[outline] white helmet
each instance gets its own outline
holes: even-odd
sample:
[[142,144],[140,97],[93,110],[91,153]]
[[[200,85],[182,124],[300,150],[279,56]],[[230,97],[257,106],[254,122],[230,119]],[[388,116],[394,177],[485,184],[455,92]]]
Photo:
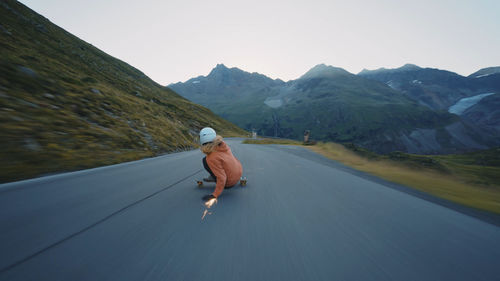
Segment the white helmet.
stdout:
[[204,127],[200,132],[200,144],[202,145],[206,143],[211,142],[216,138],[216,134],[215,130],[209,127]]

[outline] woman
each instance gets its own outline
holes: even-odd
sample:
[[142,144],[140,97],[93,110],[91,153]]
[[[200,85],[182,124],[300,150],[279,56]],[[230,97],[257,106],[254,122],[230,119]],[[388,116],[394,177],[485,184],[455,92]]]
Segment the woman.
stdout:
[[222,192],[225,188],[230,188],[237,184],[242,175],[242,167],[240,161],[234,157],[229,146],[224,142],[222,137],[217,135],[214,129],[207,127],[200,130],[200,137],[201,151],[207,156],[203,158],[203,163],[204,167],[210,175],[209,177],[204,179],[205,181],[216,182],[216,186],[213,193],[203,197],[204,200],[208,200],[219,197]]

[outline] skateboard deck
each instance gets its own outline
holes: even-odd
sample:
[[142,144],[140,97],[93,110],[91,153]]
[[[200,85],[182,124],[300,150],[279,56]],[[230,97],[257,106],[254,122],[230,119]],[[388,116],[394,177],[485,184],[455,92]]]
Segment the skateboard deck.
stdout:
[[[247,178],[245,177],[241,177],[239,181],[240,186],[246,186],[247,184]],[[196,180],[196,182],[198,187],[202,187],[204,183],[204,181],[202,180]]]

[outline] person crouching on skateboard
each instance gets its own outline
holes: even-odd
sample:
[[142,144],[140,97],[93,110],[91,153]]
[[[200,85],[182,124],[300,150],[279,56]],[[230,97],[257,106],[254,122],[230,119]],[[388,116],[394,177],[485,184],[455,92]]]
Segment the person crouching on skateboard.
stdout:
[[201,146],[200,150],[207,156],[203,158],[203,166],[211,176],[202,180],[212,182],[216,182],[216,186],[213,193],[203,197],[203,200],[208,200],[219,197],[222,192],[225,188],[230,188],[237,184],[242,175],[242,166],[239,160],[233,155],[229,146],[224,142],[222,137],[216,134],[214,129],[207,127],[200,130],[200,142]]

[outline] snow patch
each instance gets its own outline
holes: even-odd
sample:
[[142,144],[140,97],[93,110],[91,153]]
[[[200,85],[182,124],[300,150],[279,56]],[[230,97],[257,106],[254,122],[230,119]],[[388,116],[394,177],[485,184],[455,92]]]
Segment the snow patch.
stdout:
[[389,81],[387,81],[386,84],[390,87],[394,89],[397,89],[397,84],[395,83],[391,80]]
[[481,100],[486,97],[495,94],[493,93],[484,93],[478,95],[461,99],[455,104],[448,109],[448,112],[451,113],[455,114],[460,115],[466,110],[476,104]]
[[282,99],[271,99],[269,98],[264,101],[264,102],[266,105],[272,108],[278,108],[282,106],[283,104],[283,103]]
[[490,74],[485,74],[476,76],[475,78],[479,78],[488,76],[493,74],[495,73],[488,73]]

